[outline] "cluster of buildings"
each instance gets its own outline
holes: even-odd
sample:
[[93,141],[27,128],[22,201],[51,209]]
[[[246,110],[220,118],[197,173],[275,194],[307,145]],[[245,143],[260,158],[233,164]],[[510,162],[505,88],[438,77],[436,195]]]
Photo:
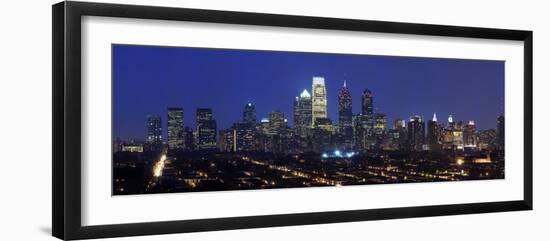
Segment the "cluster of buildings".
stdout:
[[333,150],[352,151],[393,150],[420,151],[430,150],[434,151],[445,150],[486,150],[495,149],[504,150],[504,116],[499,116],[496,121],[496,129],[477,130],[474,121],[455,121],[452,116],[448,116],[447,123],[438,122],[435,112],[432,119],[427,121],[420,115],[411,116],[407,121],[403,119],[395,119],[389,128],[387,114],[375,112],[373,93],[366,88],[361,94],[361,111],[354,115],[352,107],[352,96],[344,81],[338,95],[338,119],[336,124],[328,116],[327,92],[324,77],[313,77],[311,93],[305,88],[293,101],[293,124],[289,123],[283,112],[275,111],[268,113],[268,117],[258,120],[254,103],[248,103],[244,106],[241,120],[224,129],[218,129],[211,108],[196,108],[196,128],[184,126],[184,108],[168,108],[167,121],[167,139],[163,140],[161,116],[147,115],[147,137],[144,143],[115,140],[115,151],[160,151],[166,147],[170,151],[268,152],[281,153],[296,153],[313,152],[322,153]]

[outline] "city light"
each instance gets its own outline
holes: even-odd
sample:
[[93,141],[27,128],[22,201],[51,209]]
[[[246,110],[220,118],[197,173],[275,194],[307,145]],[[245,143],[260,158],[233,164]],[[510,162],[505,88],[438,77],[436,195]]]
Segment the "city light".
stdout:
[[165,164],[166,156],[165,154],[163,155],[162,155],[158,162],[153,166],[153,174],[155,177],[159,177],[162,176],[162,172],[164,168]]
[[457,158],[456,163],[458,165],[463,165],[464,163],[464,159],[462,158]]

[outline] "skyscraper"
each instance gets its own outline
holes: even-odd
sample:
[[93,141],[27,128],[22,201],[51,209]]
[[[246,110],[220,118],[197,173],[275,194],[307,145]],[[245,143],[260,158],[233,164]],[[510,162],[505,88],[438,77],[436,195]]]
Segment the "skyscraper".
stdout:
[[304,89],[300,96],[295,98],[294,107],[294,127],[297,134],[303,137],[307,135],[308,131],[312,126],[312,100],[311,96],[308,91]]
[[184,148],[184,137],[183,133],[184,127],[183,125],[184,121],[184,116],[183,109],[178,107],[168,108],[168,141],[168,148],[171,150],[180,150]]
[[254,146],[254,140],[255,138],[254,133],[254,129],[249,127],[251,126],[247,123],[234,123],[231,128],[233,132],[234,138],[234,145],[233,150],[234,152],[239,151],[249,151],[253,150]]
[[296,96],[293,103],[293,127],[297,134],[299,133],[300,115],[300,98],[297,96]]
[[257,120],[256,117],[256,113],[255,106],[251,103],[247,103],[244,108],[243,115],[243,122],[247,124],[252,127],[253,126],[255,126]]
[[146,140],[147,150],[152,151],[161,151],[162,149],[162,134],[161,121],[161,117],[156,115],[148,115],[147,118],[147,138]]
[[236,140],[236,134],[234,129],[221,129],[223,130],[219,130],[219,139],[218,143],[220,151],[225,152],[236,152],[236,144],[235,146]]
[[466,126],[465,125],[463,134],[464,142],[464,147],[467,148],[477,148],[478,146],[478,139],[476,133],[476,126],[474,121],[472,120],[470,120]]
[[217,147],[216,141],[217,129],[216,122],[213,118],[212,109],[208,108],[198,108],[196,112],[197,134],[198,150],[215,150]]
[[441,147],[439,139],[441,129],[437,121],[437,117],[435,112],[431,121],[430,119],[427,124],[427,133],[426,138],[427,144],[429,149],[433,151],[435,150],[439,150]]
[[185,127],[184,130],[184,149],[188,151],[192,151],[195,150],[195,137],[193,129],[189,127]]
[[374,143],[370,141],[367,130],[371,130],[372,133],[372,126],[371,124],[369,128],[369,122],[366,117],[365,115],[359,114],[354,116],[353,116],[352,120],[353,132],[353,145],[355,149],[360,150],[367,150],[371,149],[374,144]]
[[271,134],[278,135],[282,134],[286,126],[284,115],[284,113],[279,111],[273,111],[269,113],[269,131]]
[[375,120],[374,131],[376,135],[383,135],[386,133],[387,129],[387,115],[382,113],[376,113],[375,116]]
[[406,121],[403,119],[395,119],[393,123],[393,128],[394,132],[392,137],[394,138],[393,140],[395,145],[400,149],[408,148],[407,144],[408,132],[407,134]]
[[312,103],[312,124],[315,125],[315,120],[318,118],[327,118],[327,96],[325,84],[324,77],[313,77],[312,92],[313,92]]
[[375,121],[374,112],[373,99],[373,95],[371,91],[367,89],[365,89],[362,94],[361,110],[363,126],[365,133],[364,132],[365,142],[365,149],[372,149],[375,144],[375,136],[374,129]]
[[387,115],[382,113],[376,113],[374,117],[374,128],[375,142],[375,146],[378,150],[379,149],[381,148],[383,143],[386,139],[387,135]]
[[393,129],[400,130],[406,130],[406,124],[405,120],[401,119],[395,119],[393,123]]
[[424,121],[423,121],[421,116],[416,115],[411,117],[409,122],[408,125],[408,136],[409,146],[411,150],[419,151],[423,150],[423,146],[425,142],[425,135],[424,137],[425,132]]
[[497,149],[502,150],[504,150],[505,144],[505,120],[503,115],[500,115],[499,117],[498,115],[497,122],[496,140],[496,145]]
[[365,89],[362,94],[362,103],[361,108],[362,106],[361,113],[364,115],[369,116],[373,116],[374,114],[373,100],[373,96],[372,92],[368,89]]
[[353,129],[352,120],[353,116],[352,111],[352,99],[351,94],[344,81],[343,85],[339,93],[338,98],[338,112],[339,122],[338,122],[342,145],[343,149],[351,149],[353,141]]
[[338,98],[338,107],[339,123],[338,123],[340,128],[349,127],[351,127],[352,123],[352,99],[351,94],[349,90],[346,85],[346,84],[345,80],[344,83],[339,93]]

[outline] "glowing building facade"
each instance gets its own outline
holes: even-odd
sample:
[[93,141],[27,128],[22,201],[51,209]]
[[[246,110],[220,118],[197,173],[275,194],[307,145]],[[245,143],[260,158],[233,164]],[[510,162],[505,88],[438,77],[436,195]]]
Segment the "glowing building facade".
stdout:
[[168,108],[168,123],[167,127],[168,135],[167,141],[169,150],[180,150],[184,148],[184,127],[183,125],[184,121],[184,117],[183,108],[175,107],[171,108]]
[[353,129],[352,120],[353,116],[352,111],[352,99],[351,94],[344,80],[344,83],[339,93],[338,98],[338,122],[340,142],[342,148],[347,149],[351,149],[353,142]]
[[216,137],[217,135],[217,127],[216,122],[213,118],[212,109],[208,108],[198,108],[196,112],[197,136],[197,146],[199,150],[213,150],[217,149]]
[[148,115],[147,118],[147,133],[146,142],[147,150],[152,151],[161,151],[162,149],[162,130],[161,126],[162,121],[160,116],[152,115]]
[[424,122],[421,116],[416,115],[411,117],[409,121],[407,131],[408,129],[408,136],[409,146],[411,150],[418,151],[422,151],[425,143],[425,127]]
[[440,138],[442,130],[441,126],[438,124],[437,119],[436,113],[434,113],[433,116],[432,120],[429,120],[427,124],[427,130],[426,139],[427,145],[429,150],[435,151],[441,149],[441,145]]
[[369,89],[365,89],[362,94],[361,105],[361,113],[363,117],[360,118],[362,123],[361,124],[364,129],[363,137],[364,141],[364,149],[373,149],[375,145],[375,134],[374,130],[375,122],[374,110],[373,99],[373,94]]
[[478,146],[478,139],[476,133],[476,126],[474,121],[472,120],[470,120],[466,126],[465,125],[463,133],[464,143],[464,147],[467,148],[477,148]]
[[317,77],[313,77],[312,90],[313,94],[312,99],[312,124],[315,125],[315,120],[318,118],[327,118],[327,94],[326,90],[324,77],[315,76]]
[[251,103],[247,103],[244,108],[243,113],[243,122],[249,125],[249,126],[253,126],[257,123],[255,106]]

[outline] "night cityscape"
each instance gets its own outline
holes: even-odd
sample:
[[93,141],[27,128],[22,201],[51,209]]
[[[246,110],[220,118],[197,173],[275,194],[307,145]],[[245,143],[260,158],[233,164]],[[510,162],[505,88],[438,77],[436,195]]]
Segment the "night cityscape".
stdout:
[[[497,61],[451,60],[406,57],[354,56],[328,54],[175,48],[161,48],[137,46],[113,46],[114,66],[113,195],[306,187],[475,180],[504,179],[504,162],[503,65]],[[248,86],[240,86],[248,77],[243,77],[240,83],[238,75],[265,76],[266,69],[262,66],[250,71],[243,68],[259,57],[263,62],[278,63],[282,55],[296,59],[296,68],[283,67],[290,77],[293,70],[304,72],[298,62],[322,60],[323,64],[349,61],[343,66],[334,65],[331,72],[321,75],[316,72],[305,78],[291,81],[307,87],[292,89],[286,88],[283,82],[272,86],[273,91],[285,90],[295,96],[284,99],[273,98],[267,93],[255,93],[248,97]],[[380,92],[369,89],[370,81],[360,81],[354,73],[368,68],[374,63],[379,71],[406,72],[399,78],[423,81],[447,75],[464,79],[463,83],[451,82],[427,89],[423,86],[404,88],[416,95],[415,99],[406,98],[389,83],[373,84]],[[175,97],[168,97],[176,87],[172,83],[183,76],[199,76],[201,71],[210,72],[206,76],[218,76],[220,82],[231,82],[233,86],[227,95],[216,91],[216,85],[210,84],[210,91],[183,87],[181,94],[198,102],[192,105]],[[418,65],[429,70],[436,66],[442,74],[431,76],[421,72],[418,76],[407,73],[407,68],[395,69],[394,63]],[[187,59],[210,58],[202,61],[220,69],[204,70],[205,66],[199,61],[186,65],[173,59],[178,51]],[[396,106],[418,106],[419,110],[409,109],[406,115],[387,108],[394,102]],[[162,82],[163,68],[170,65],[185,72],[171,74]],[[435,111],[426,116],[425,102],[433,109],[454,108],[446,111],[444,116]],[[233,83],[219,72],[229,70],[238,76]],[[220,52],[239,59],[239,63],[218,57]],[[447,89],[452,91],[441,95],[449,98],[434,99],[430,96]],[[485,95],[484,85],[495,90]],[[341,68],[342,75],[336,81],[334,76]],[[264,82],[258,81],[257,85],[269,84],[266,76]],[[452,113],[470,117],[462,120]],[[149,62],[139,62],[140,57],[147,58]],[[455,89],[461,98],[453,98]],[[312,69],[325,67],[312,64]],[[223,107],[217,106],[219,101],[225,102]],[[158,52],[164,50],[169,58]],[[195,56],[184,56],[194,51]],[[239,100],[244,95],[249,101]],[[169,87],[157,87],[166,83]]]

